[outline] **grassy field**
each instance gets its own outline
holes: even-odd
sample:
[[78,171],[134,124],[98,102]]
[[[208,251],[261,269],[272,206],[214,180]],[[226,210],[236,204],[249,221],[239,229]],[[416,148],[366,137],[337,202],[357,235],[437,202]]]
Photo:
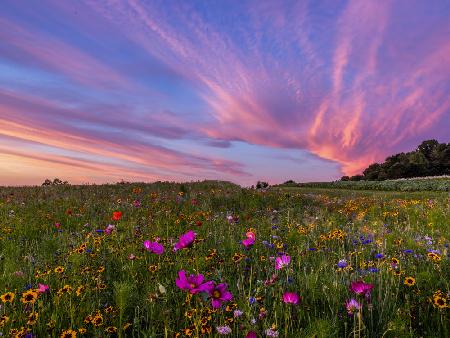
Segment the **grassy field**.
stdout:
[[191,184],[133,184],[94,186],[66,186],[23,188],[0,188],[0,336],[31,337],[199,337],[203,336],[258,337],[450,337],[450,332],[450,264],[448,248],[450,237],[449,196],[444,192],[379,192],[302,188],[273,189],[263,192],[245,189],[223,182],[206,182]]
[[408,192],[421,191],[441,191],[446,192],[450,191],[450,176],[438,176],[436,177],[423,177],[404,179],[377,181],[367,181],[363,180],[359,181],[345,181],[323,182],[297,183],[292,183],[279,185],[280,188],[293,187],[329,189],[359,190],[382,191],[404,191]]

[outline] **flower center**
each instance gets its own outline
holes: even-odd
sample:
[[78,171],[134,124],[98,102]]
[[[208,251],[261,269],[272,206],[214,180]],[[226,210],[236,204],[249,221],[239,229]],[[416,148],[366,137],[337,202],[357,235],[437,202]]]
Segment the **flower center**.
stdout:
[[220,298],[221,294],[220,291],[216,290],[214,290],[212,295],[214,299],[215,298]]

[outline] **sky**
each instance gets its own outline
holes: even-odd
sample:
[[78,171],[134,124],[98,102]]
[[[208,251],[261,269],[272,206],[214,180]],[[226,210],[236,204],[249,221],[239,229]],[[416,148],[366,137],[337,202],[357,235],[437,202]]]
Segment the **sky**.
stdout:
[[47,178],[57,177],[72,183],[99,183],[125,181],[194,181],[206,179],[228,180],[248,186],[259,180],[278,183],[291,179],[302,182],[335,180],[341,176],[360,173],[368,165],[395,153],[412,150],[426,138],[450,143],[450,0],[399,0],[219,1],[194,1],[82,0],[76,1],[2,0],[0,11],[0,185],[40,184]]

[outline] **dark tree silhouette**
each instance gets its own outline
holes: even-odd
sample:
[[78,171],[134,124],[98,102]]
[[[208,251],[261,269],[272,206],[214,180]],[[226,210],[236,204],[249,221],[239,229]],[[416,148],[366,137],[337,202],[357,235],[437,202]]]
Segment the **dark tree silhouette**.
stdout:
[[450,143],[440,143],[435,140],[426,140],[419,145],[416,150],[406,153],[401,153],[390,156],[386,158],[385,162],[381,163],[374,163],[370,165],[363,171],[363,175],[357,175],[350,177],[344,175],[341,179],[342,181],[375,180],[380,180],[405,178],[429,176],[450,175]]

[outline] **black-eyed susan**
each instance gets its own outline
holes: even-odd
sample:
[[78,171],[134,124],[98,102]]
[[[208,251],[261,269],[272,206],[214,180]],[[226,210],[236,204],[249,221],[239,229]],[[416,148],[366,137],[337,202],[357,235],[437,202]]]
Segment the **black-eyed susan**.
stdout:
[[447,299],[444,297],[440,295],[437,295],[433,297],[433,304],[434,306],[440,308],[438,309],[443,309],[447,307]]
[[9,330],[9,335],[12,337],[14,337],[18,335],[19,334],[19,330],[15,328],[13,328]]
[[32,325],[36,324],[36,323],[38,319],[39,315],[37,312],[34,312],[30,313],[28,317],[27,324],[28,325],[32,326]]
[[85,334],[87,331],[87,329],[85,328],[79,328],[78,331],[80,334]]
[[103,325],[103,316],[99,313],[98,313],[92,318],[91,322],[93,325],[97,327]]
[[92,322],[93,317],[90,315],[89,315],[85,317],[83,321],[83,323],[88,324]]
[[81,274],[83,275],[91,272],[91,267],[83,267],[85,268],[81,269]]
[[436,262],[437,262],[441,261],[441,256],[436,253],[432,252],[428,252],[430,253],[427,253],[427,257],[432,260]]
[[189,327],[190,328],[186,328],[182,330],[182,331],[184,335],[189,337],[193,335],[195,328]]
[[113,326],[110,326],[106,328],[105,331],[107,333],[117,333],[118,329],[117,331],[117,327]]
[[132,324],[128,322],[124,324],[122,328],[123,328],[124,332],[125,331],[131,327],[132,325]]
[[415,284],[415,279],[412,277],[406,277],[404,281],[404,284],[408,286],[414,286]]
[[97,284],[96,288],[99,290],[103,290],[107,288],[107,285],[104,283],[101,283]]
[[0,327],[2,327],[8,322],[10,318],[5,314],[4,313],[1,317],[0,315]]
[[201,327],[201,333],[204,334],[211,334],[212,332],[212,328],[211,326],[203,325]]
[[75,331],[71,329],[66,329],[68,330],[65,330],[61,333],[60,338],[76,338],[77,334],[77,331]]
[[11,292],[8,292],[0,296],[0,300],[4,303],[12,303],[15,297],[15,294]]
[[32,289],[31,289],[22,293],[21,302],[24,304],[34,304],[36,301],[38,297],[38,292]]
[[70,294],[72,291],[72,289],[70,285],[64,285],[62,289],[61,287],[57,292],[57,295],[60,296],[64,295],[65,294]]
[[78,286],[76,290],[76,294],[78,297],[86,290],[86,286],[82,285]]
[[148,268],[149,271],[153,273],[159,270],[159,269],[158,265],[150,265]]
[[74,249],[75,253],[82,254],[84,252],[84,248],[80,247],[76,248],[75,251]]
[[192,309],[185,312],[185,317],[189,318],[190,319],[192,318],[196,310],[194,309]]
[[63,273],[65,270],[65,268],[61,266],[59,266],[55,268],[54,271],[56,273]]
[[240,262],[245,256],[245,255],[239,253],[235,253],[232,258],[233,262],[236,263]]

